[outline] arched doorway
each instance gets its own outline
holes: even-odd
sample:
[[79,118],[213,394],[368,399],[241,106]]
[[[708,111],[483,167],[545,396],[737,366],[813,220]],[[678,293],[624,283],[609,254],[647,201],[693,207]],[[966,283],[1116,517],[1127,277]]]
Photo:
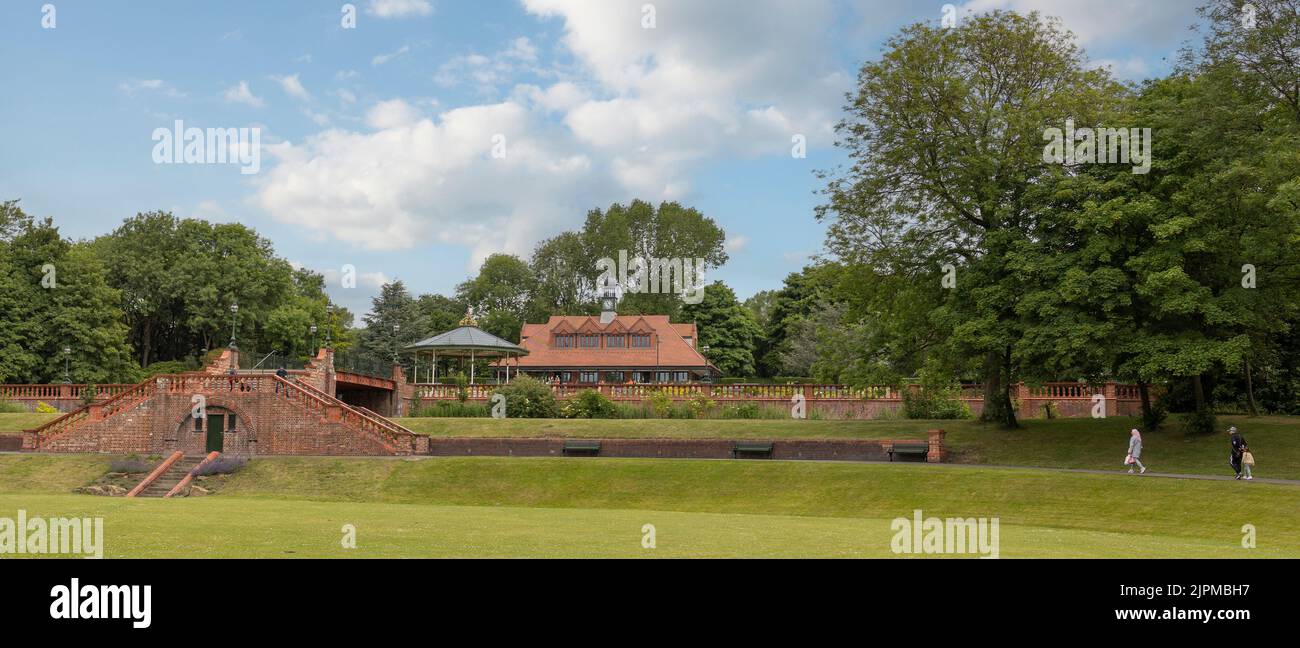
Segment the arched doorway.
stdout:
[[234,411],[218,406],[208,406],[205,416],[197,417],[191,414],[181,423],[180,438],[190,438],[195,449],[202,448],[202,453],[219,452],[226,452],[226,436],[238,432],[241,421]]

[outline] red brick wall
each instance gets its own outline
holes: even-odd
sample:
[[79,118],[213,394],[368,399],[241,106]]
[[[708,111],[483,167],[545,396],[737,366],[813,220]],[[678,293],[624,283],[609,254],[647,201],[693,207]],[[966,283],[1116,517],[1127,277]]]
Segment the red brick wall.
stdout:
[[[721,439],[600,439],[601,448],[598,456],[621,458],[671,458],[730,459],[736,441]],[[563,455],[564,439],[514,438],[433,438],[428,441],[428,454],[435,456],[497,456],[542,457]],[[885,440],[781,440],[773,442],[772,459],[792,460],[888,461],[887,446],[893,442]]]
[[[219,390],[205,394],[208,408],[222,408],[236,413],[236,428],[225,435],[225,453],[233,455],[373,455],[410,454],[411,446],[390,451],[372,434],[314,414],[269,390],[223,393]],[[69,432],[44,442],[37,450],[48,452],[128,454],[134,453],[165,454],[178,450],[192,456],[205,454],[206,434],[193,432],[191,393],[158,393],[126,411],[105,420],[86,422]]]

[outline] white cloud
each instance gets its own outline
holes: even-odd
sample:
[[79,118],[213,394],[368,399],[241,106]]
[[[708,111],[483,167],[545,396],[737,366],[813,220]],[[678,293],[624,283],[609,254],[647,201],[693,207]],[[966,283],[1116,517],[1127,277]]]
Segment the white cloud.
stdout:
[[1122,79],[1133,80],[1142,80],[1152,75],[1152,68],[1145,59],[1141,57],[1134,56],[1123,60],[1107,59],[1098,59],[1090,62],[1090,67],[1100,68],[1104,67],[1110,69],[1112,76]]
[[148,79],[146,80],[133,80],[120,83],[118,87],[120,91],[129,96],[134,96],[138,93],[149,92],[159,92],[169,97],[176,98],[181,98],[187,96],[159,79]]
[[440,85],[449,87],[464,82],[469,82],[479,86],[480,90],[489,91],[501,84],[507,83],[521,73],[547,74],[537,66],[538,50],[528,37],[519,37],[510,42],[504,49],[491,56],[471,54],[454,57],[440,66],[434,78]]
[[743,251],[748,247],[750,240],[748,236],[740,235],[730,236],[729,234],[725,243],[725,248],[728,253],[738,253]]
[[312,54],[306,53],[296,58],[295,62],[311,64],[313,60]]
[[1147,0],[971,0],[960,6],[960,13],[964,15],[968,11],[981,13],[997,9],[1012,10],[1022,13],[1037,11],[1045,15],[1060,17],[1064,26],[1074,32],[1084,46],[1104,44],[1130,44],[1136,39],[1147,41],[1165,41],[1185,31],[1190,12],[1187,4],[1178,2],[1154,2]]
[[359,73],[354,70],[349,69],[347,70],[339,70],[335,75],[335,79],[341,81],[349,80],[358,77]]
[[853,82],[830,57],[824,39],[836,13],[831,0],[809,0],[795,4],[781,0],[695,2],[688,0],[657,1],[657,29],[642,29],[641,1],[625,0],[591,3],[580,0],[523,0],[530,13],[564,20],[563,42],[604,93],[566,108],[564,122],[581,142],[610,156],[615,174],[627,189],[648,198],[673,198],[689,191],[690,164],[721,155],[752,155],[785,153],[794,134],[804,134],[812,147],[831,143],[843,94]]
[[[736,156],[788,155],[792,134],[804,134],[812,147],[829,145],[850,78],[825,39],[836,18],[834,0],[791,3],[781,0],[657,0],[659,29],[641,29],[641,0],[524,0],[528,12],[562,21],[563,36],[553,65],[532,40],[514,39],[490,56],[467,53],[440,71],[441,81],[510,87],[506,99],[427,114],[431,102],[408,96],[370,105],[364,131],[326,130],[302,142],[265,147],[274,163],[255,179],[254,204],[284,223],[371,249],[405,249],[433,242],[471,247],[471,268],[495,251],[528,255],[539,239],[577,226],[590,208],[639,198],[653,201],[690,198],[692,173],[707,160]],[[492,158],[493,136],[506,137],[507,157]],[[748,242],[739,236],[729,244],[739,250]],[[556,79],[555,83],[537,85],[536,78]],[[394,55],[382,55],[373,64],[386,63]]]
[[421,119],[420,113],[413,107],[401,98],[377,103],[367,112],[366,123],[372,128],[379,130],[407,127]]
[[[473,267],[494,251],[507,251],[527,255],[536,241],[569,225],[567,221],[588,211],[607,182],[595,178],[591,160],[573,148],[560,131],[543,123],[538,113],[519,103],[507,102],[450,110],[434,118],[419,116],[415,108],[398,99],[371,107],[368,118],[373,132],[325,131],[298,145],[287,143],[265,148],[279,162],[259,177],[253,203],[283,222],[376,250],[406,249],[430,240],[472,247]],[[496,135],[506,137],[506,157],[498,160],[491,155]]]
[[311,95],[305,88],[300,81],[298,73],[293,75],[277,76],[271,76],[270,78],[278,83],[286,94],[302,101],[311,101]]
[[390,53],[377,55],[372,58],[372,66],[381,66],[389,61],[409,53],[410,49],[409,46],[404,45],[397,50]]
[[251,90],[247,81],[241,81],[236,85],[224,91],[223,97],[227,103],[242,103],[254,107],[261,107],[265,104],[261,98],[254,95]]
[[396,18],[412,16],[427,16],[433,14],[433,8],[429,0],[369,0],[365,13],[382,18]]
[[303,115],[307,117],[319,126],[325,126],[331,123],[330,117],[324,113],[314,111],[309,108],[304,107],[301,111]]

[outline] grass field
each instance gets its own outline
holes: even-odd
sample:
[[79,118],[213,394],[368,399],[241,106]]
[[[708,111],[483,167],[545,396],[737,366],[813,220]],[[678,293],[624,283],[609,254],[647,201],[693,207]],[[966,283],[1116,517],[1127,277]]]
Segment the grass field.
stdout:
[[[873,421],[715,420],[523,420],[409,418],[396,420],[414,431],[436,437],[709,438],[744,439],[821,438],[890,439],[925,438],[927,429],[942,428],[948,432],[947,441],[954,463],[1100,469],[1119,469],[1127,450],[1129,430],[1139,424],[1130,418],[1026,420],[1022,429],[1009,431],[971,421],[926,421],[904,420]],[[1227,434],[1189,438],[1171,422],[1162,430],[1144,435],[1144,462],[1159,472],[1217,475],[1229,474]],[[1288,479],[1300,479],[1300,417],[1219,417],[1220,428],[1237,425],[1249,441],[1259,462],[1258,475]]]
[[[928,429],[942,428],[948,431],[947,441],[953,463],[1118,470],[1127,450],[1128,430],[1139,424],[1130,418],[1026,420],[1022,429],[1009,431],[971,421],[921,421],[905,420],[871,421],[720,420],[565,420],[404,418],[397,421],[418,433],[438,437],[707,438],[748,439],[814,438],[923,439]],[[1144,462],[1158,472],[1215,475],[1229,474],[1226,433],[1188,439],[1172,421],[1159,431],[1144,434]],[[1237,425],[1249,441],[1259,463],[1255,471],[1259,476],[1300,480],[1300,417],[1219,417],[1220,428]],[[0,434],[32,427],[52,417],[48,415],[0,414]]]
[[[724,557],[747,556],[794,557],[890,556],[890,521],[920,508],[927,517],[999,517],[1002,557],[1300,557],[1300,486],[1161,479],[1024,470],[934,466],[774,462],[464,458],[410,460],[384,459],[268,458],[255,460],[215,496],[177,500],[130,500],[66,494],[104,471],[109,457],[0,455],[0,516],[13,516],[20,507],[31,516],[104,516],[108,556],[119,557],[446,557]],[[1258,549],[1240,548],[1243,524],[1258,528]],[[357,550],[340,547],[343,524],[356,525]],[[642,549],[642,526],[655,525],[657,549]]]
[[0,434],[15,434],[27,429],[33,429],[57,418],[62,414],[13,413],[0,413]]

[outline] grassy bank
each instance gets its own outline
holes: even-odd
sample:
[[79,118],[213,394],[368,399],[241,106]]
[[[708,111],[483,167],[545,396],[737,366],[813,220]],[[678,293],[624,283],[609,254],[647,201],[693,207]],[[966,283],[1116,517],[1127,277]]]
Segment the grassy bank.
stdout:
[[[1022,429],[1009,431],[971,421],[932,421],[658,420],[611,420],[433,419],[397,419],[415,432],[438,437],[684,438],[768,439],[799,438],[855,439],[924,439],[928,429],[945,428],[953,461],[962,463],[1118,470],[1127,451],[1128,430],[1140,424],[1130,418],[1027,420]],[[1192,474],[1228,474],[1226,434],[1189,438],[1171,422],[1162,430],[1144,435],[1144,461],[1155,471]],[[1224,417],[1219,417],[1220,427],[1239,426],[1249,441],[1259,462],[1258,475],[1300,480],[1300,417]]]
[[34,429],[57,418],[63,414],[10,413],[0,413],[0,434],[16,434],[28,429]]
[[[961,467],[813,463],[473,458],[408,460],[296,458],[256,459],[217,495],[186,500],[142,501],[65,495],[71,472],[102,470],[98,457],[0,457],[0,474],[27,474],[0,487],[0,517],[24,507],[30,515],[103,515],[113,557],[246,556],[889,556],[889,521],[921,509],[926,516],[1000,518],[1003,556],[1223,556],[1300,556],[1300,487]],[[339,547],[343,523],[357,526],[359,549],[352,553]],[[1259,528],[1259,549],[1242,550],[1240,528],[1249,522]],[[639,546],[643,524],[656,526],[659,549],[649,553]]]

